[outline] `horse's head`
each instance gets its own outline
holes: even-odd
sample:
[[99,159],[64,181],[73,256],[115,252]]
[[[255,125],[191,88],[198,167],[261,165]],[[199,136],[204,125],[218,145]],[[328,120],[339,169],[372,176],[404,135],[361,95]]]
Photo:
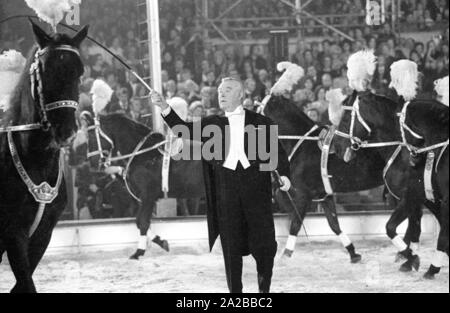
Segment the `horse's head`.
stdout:
[[73,139],[78,127],[76,121],[76,109],[78,104],[79,94],[79,86],[80,78],[83,73],[83,65],[80,57],[79,50],[80,45],[87,35],[88,31],[87,25],[73,37],[63,34],[58,33],[50,35],[37,25],[31,22],[33,31],[38,47],[35,53],[33,62],[30,67],[31,93],[36,104],[35,113],[40,120],[42,124],[43,129],[50,132],[57,145],[61,146],[66,145]]
[[80,128],[75,139],[73,146],[73,151],[78,158],[89,161],[92,168],[101,169],[107,159],[112,153],[114,146],[112,139],[107,135],[101,127],[98,119],[93,116],[90,112],[85,111],[80,114]]
[[278,133],[282,141],[283,146],[287,152],[292,152],[298,140],[294,140],[283,138],[285,136],[302,136],[309,132],[315,125],[313,121],[291,100],[282,95],[272,95],[265,104],[263,113],[275,123],[278,127]]
[[371,141],[381,142],[398,140],[399,134],[398,122],[396,112],[398,105],[392,101],[384,97],[372,94],[369,91],[361,93],[355,93],[344,101],[342,105],[340,119],[333,121],[337,127],[337,135],[333,142],[337,155],[348,163],[356,157],[356,153],[364,143]]

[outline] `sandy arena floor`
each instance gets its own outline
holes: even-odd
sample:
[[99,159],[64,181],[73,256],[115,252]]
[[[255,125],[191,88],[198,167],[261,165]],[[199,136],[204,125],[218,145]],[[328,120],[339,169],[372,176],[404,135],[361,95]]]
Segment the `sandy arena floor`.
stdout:
[[[118,292],[135,293],[148,292],[152,293],[165,292],[172,293],[183,292],[206,293],[227,291],[222,256],[217,248],[211,255],[203,247],[193,248],[175,248],[168,255],[153,245],[141,261],[127,260],[133,249],[129,249],[113,252],[90,252],[50,255],[46,256],[35,273],[34,278],[39,292],[64,292],[77,293]],[[419,273],[404,274],[398,271],[400,264],[394,264],[395,249],[385,240],[376,241],[356,242],[357,247],[363,255],[363,263],[356,265],[350,264],[346,253],[336,242],[318,243],[302,243],[297,246],[297,250],[292,259],[287,260],[277,257],[277,263],[274,270],[273,293],[342,292],[366,292],[377,293],[400,292],[430,292],[449,293],[449,270],[446,266],[435,281],[425,281],[422,276],[430,264],[434,249],[432,242],[426,242],[419,252],[422,258],[422,267]],[[255,263],[251,257],[245,259],[244,268],[244,286],[246,292],[257,292]],[[6,260],[0,267],[0,292],[8,292],[13,285],[14,279]]]

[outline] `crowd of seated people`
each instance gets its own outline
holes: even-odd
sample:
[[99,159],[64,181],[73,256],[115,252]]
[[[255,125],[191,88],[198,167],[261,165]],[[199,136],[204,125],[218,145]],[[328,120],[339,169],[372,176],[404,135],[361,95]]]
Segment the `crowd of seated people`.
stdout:
[[[245,87],[245,108],[257,111],[257,105],[269,92],[278,75],[272,68],[266,48],[258,44],[252,45],[246,54],[241,44],[214,45],[205,34],[200,18],[196,17],[191,0],[176,0],[171,1],[160,1],[161,10],[160,15],[163,94],[167,99],[179,97],[185,100],[189,113],[187,119],[194,121],[211,114],[221,114],[217,99],[217,88],[223,78],[231,76],[242,80]],[[367,26],[348,30],[347,34],[355,40],[342,39],[337,33],[323,32],[320,41],[307,36],[298,40],[295,51],[290,57],[290,61],[304,67],[306,75],[293,90],[291,96],[300,110],[304,111],[311,119],[320,124],[328,124],[326,93],[330,88],[342,88],[348,93],[346,70],[347,59],[353,52],[363,49],[373,49],[378,57],[378,65],[373,84],[374,91],[382,94],[388,92],[390,67],[395,60],[407,58],[417,62],[421,71],[424,75],[423,92],[431,97],[435,80],[449,74],[449,35],[447,27],[439,37],[429,38],[428,42],[420,42],[411,38],[399,37],[391,31],[390,24],[386,23],[376,32]],[[80,47],[85,69],[80,88],[80,111],[93,109],[90,90],[95,79],[103,79],[115,90],[114,99],[107,109],[108,113],[120,112],[140,123],[150,125],[151,109],[146,89],[113,58],[98,46],[87,41]],[[138,10],[135,1],[85,0],[81,13],[83,24],[92,23],[91,35],[141,73],[148,69],[141,63],[142,53],[139,48]],[[424,25],[428,27],[432,23],[425,18],[428,14],[435,23],[445,19],[448,27],[448,1],[434,0],[408,1],[404,0],[401,7],[402,19],[421,24],[417,16],[424,16]],[[281,2],[273,0],[243,1],[237,13],[254,17],[277,17],[290,14]],[[320,0],[311,2],[310,12],[353,14],[364,13],[363,1],[355,0],[339,1]],[[224,0],[209,8],[213,17],[232,5],[232,0]],[[95,183],[84,188],[86,195],[93,191]]]

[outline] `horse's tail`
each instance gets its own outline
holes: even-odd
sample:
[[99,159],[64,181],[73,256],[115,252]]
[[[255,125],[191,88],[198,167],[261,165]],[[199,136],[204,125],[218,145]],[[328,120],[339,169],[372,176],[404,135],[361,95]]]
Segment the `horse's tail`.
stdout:
[[405,101],[411,101],[415,99],[417,95],[418,84],[419,80],[419,75],[418,68],[416,63],[408,60],[401,60],[392,64],[391,69],[391,82],[390,87],[396,90],[397,94],[403,97]]

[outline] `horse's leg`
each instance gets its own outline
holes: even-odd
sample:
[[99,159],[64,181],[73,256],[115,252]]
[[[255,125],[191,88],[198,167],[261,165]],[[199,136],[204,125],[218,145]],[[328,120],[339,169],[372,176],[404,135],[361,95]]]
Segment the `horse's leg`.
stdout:
[[[55,208],[53,212],[49,214],[44,214],[39,226],[35,232],[29,240],[28,251],[31,273],[33,274],[43,257],[47,249],[51,239],[53,231],[56,225],[65,206],[65,203],[58,208]],[[51,211],[48,211],[52,209],[47,209],[46,213]]]
[[164,240],[150,230],[151,220],[153,213],[153,209],[158,198],[156,194],[153,195],[148,192],[143,195],[142,199],[142,203],[136,218],[137,226],[140,232],[138,243],[138,247],[136,251],[129,259],[138,260],[142,256],[144,256],[147,248],[148,242],[148,238],[163,249],[168,252],[170,249],[167,240]]
[[397,233],[398,226],[408,218],[409,214],[407,207],[408,201],[402,200],[396,208],[386,226],[387,235],[392,241],[392,242],[397,249],[401,256],[407,260],[401,267],[399,271],[406,272],[410,272],[413,268],[418,271],[420,264],[420,258],[416,255],[415,255],[411,249],[405,242]]
[[447,195],[441,204],[441,227],[438,239],[437,250],[434,257],[431,265],[427,272],[424,276],[425,279],[433,279],[436,274],[440,273],[441,268],[445,265],[446,260],[448,259],[449,249],[449,198],[447,193]]
[[181,212],[182,216],[184,216],[186,217],[191,215],[189,211],[188,199],[186,198],[180,198],[182,199],[177,199],[180,204]]
[[335,234],[339,237],[343,245],[346,249],[350,255],[351,263],[355,264],[360,262],[362,258],[361,255],[356,253],[355,248],[352,242],[346,234],[342,232],[340,227],[336,210],[336,206],[333,197],[330,196],[320,203],[323,208],[328,222],[330,227]]
[[6,249],[4,246],[3,242],[2,241],[1,239],[0,241],[0,265],[2,262],[2,258],[4,253]]
[[4,243],[7,252],[10,265],[16,279],[16,283],[14,287],[11,291],[13,293],[36,293],[36,289],[33,281],[28,254],[28,234],[23,230],[16,232],[7,234],[4,239]]
[[420,244],[420,237],[422,232],[421,223],[423,215],[423,211],[420,206],[416,206],[411,211],[408,218],[408,227],[404,239],[405,243],[409,246],[413,253],[413,254],[417,254],[419,250]]
[[290,234],[286,243],[285,250],[284,248],[283,256],[288,257],[292,257],[295,249],[297,238],[303,224],[304,218],[305,220],[306,213],[312,204],[312,200],[306,197],[300,196],[296,190],[291,189],[292,198],[294,203],[292,203],[284,193],[277,194],[277,199],[279,203],[288,209],[284,211],[290,211],[291,221],[290,230]]

